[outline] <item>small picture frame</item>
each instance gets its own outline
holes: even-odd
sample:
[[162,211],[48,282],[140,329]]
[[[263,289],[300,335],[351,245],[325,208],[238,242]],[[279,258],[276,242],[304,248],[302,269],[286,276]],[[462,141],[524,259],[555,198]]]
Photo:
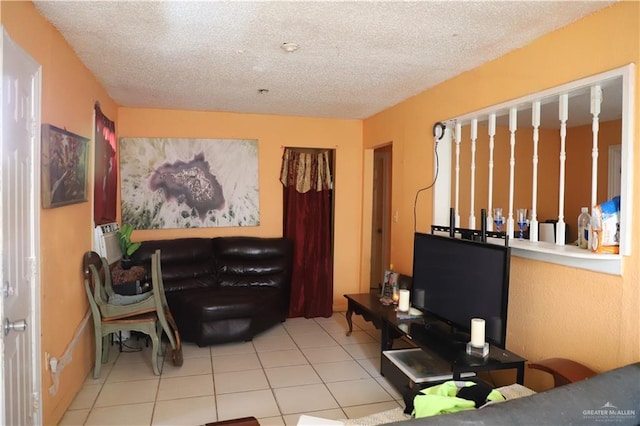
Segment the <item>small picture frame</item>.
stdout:
[[41,139],[42,143],[41,152],[42,159],[41,172],[41,195],[43,208],[54,208],[87,201],[88,167],[88,139],[48,124],[42,124]]
[[393,298],[393,289],[395,284],[397,289],[399,275],[398,273],[390,270],[385,270],[384,277],[382,286],[382,290],[380,296],[382,297],[386,297]]

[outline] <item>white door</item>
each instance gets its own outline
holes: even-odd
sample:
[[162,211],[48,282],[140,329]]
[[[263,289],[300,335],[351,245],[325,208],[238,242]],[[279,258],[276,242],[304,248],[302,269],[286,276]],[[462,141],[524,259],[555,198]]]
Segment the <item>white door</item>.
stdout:
[[1,293],[0,316],[2,320],[0,361],[1,361],[0,377],[2,384],[0,388],[0,399],[3,403],[0,414],[0,425],[32,425],[41,424],[40,393],[39,286],[39,205],[40,105],[41,77],[40,66],[3,32],[2,47],[2,104],[0,184],[0,223],[2,266],[0,270]]

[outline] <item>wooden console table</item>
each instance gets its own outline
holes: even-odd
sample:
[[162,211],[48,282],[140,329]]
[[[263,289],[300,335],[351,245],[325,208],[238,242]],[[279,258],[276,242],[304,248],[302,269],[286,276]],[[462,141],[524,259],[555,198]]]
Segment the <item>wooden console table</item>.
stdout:
[[383,320],[390,311],[395,311],[395,306],[392,305],[386,306],[379,301],[379,297],[371,293],[365,293],[361,294],[355,294],[343,295],[348,301],[348,308],[346,313],[346,317],[349,328],[346,334],[347,336],[351,334],[353,329],[352,320],[353,313],[361,315],[365,320],[373,323],[377,329],[381,329]]

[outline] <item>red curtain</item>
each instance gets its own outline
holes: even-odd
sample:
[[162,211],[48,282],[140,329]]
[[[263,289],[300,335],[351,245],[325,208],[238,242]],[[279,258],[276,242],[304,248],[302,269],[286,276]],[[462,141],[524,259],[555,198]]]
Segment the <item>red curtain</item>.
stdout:
[[328,317],[332,315],[333,293],[333,269],[331,227],[331,176],[329,162],[329,152],[311,153],[285,149],[281,176],[281,180],[284,185],[284,236],[294,241],[294,259],[293,263],[289,317]]
[[116,218],[117,172],[116,161],[116,146],[115,123],[107,118],[101,111],[100,106],[96,103],[95,108],[95,164],[94,197],[94,220],[95,226],[115,222]]

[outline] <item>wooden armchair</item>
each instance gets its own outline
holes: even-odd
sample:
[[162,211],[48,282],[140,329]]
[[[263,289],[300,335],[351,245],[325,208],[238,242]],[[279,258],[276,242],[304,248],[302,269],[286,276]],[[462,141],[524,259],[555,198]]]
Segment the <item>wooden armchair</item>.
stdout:
[[160,365],[158,357],[161,351],[161,338],[163,330],[167,335],[173,350],[173,361],[175,365],[182,365],[182,359],[179,335],[177,329],[168,309],[161,280],[159,252],[155,253],[152,258],[152,264],[153,290],[147,294],[131,296],[122,296],[115,293],[111,285],[111,277],[107,261],[94,252],[87,252],[83,258],[83,266],[85,290],[91,307],[95,334],[96,351],[93,378],[99,378],[102,363],[107,363],[109,338],[112,333],[123,331],[137,331],[148,335],[152,343],[152,366],[154,374],[160,375]]
[[551,358],[529,364],[529,368],[537,369],[548,373],[552,375],[554,380],[554,387],[557,387],[589,378],[597,374],[597,373],[585,366],[577,362],[568,359],[560,358]]
[[172,360],[175,366],[181,366],[183,363],[183,359],[180,336],[177,326],[169,308],[164,289],[161,266],[161,250],[157,249],[151,258],[152,280],[153,294],[158,313],[159,321],[162,328],[168,337],[172,350]]

